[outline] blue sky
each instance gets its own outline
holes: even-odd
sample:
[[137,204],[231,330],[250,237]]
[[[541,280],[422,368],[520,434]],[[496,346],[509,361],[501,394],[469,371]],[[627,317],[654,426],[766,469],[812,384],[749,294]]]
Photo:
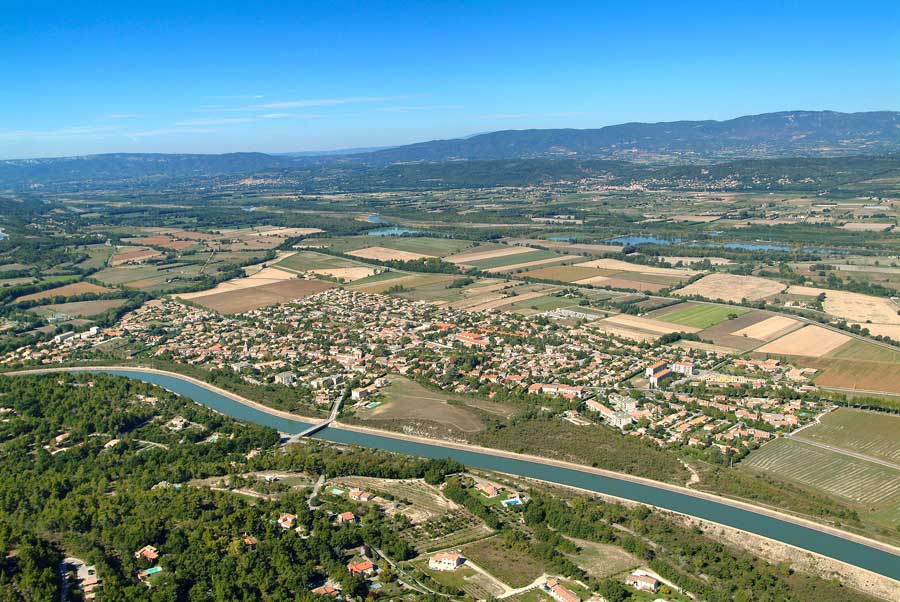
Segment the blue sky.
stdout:
[[777,110],[826,109],[843,111],[900,110],[900,2],[887,2],[527,2],[242,2],[56,2],[0,0],[0,158],[59,156],[105,152],[281,152],[399,144],[504,129],[563,127],[588,128],[624,122],[727,118]]

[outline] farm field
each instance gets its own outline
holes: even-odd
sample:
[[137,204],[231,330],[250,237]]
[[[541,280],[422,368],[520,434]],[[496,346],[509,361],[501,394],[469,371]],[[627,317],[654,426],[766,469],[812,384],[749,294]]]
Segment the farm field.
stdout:
[[506,548],[495,538],[488,538],[463,547],[463,554],[492,575],[511,587],[516,588],[526,586],[547,571],[546,567],[541,560],[528,554]]
[[598,324],[613,324],[620,327],[631,328],[641,331],[646,331],[656,334],[667,334],[677,332],[698,332],[700,329],[696,327],[673,324],[661,320],[635,316],[624,314],[618,314],[601,320]]
[[368,265],[361,262],[357,262],[347,259],[310,251],[299,251],[283,258],[272,264],[273,265],[298,272],[304,272],[319,269],[347,268],[354,267],[365,267]]
[[358,488],[382,496],[386,494],[396,499],[404,500],[410,504],[400,509],[395,508],[393,504],[385,504],[385,511],[389,514],[398,513],[408,517],[413,524],[419,524],[445,514],[449,511],[458,509],[457,505],[446,498],[434,487],[426,483],[421,479],[388,479],[358,476],[337,477],[327,482],[324,490],[329,492],[333,485],[346,491],[351,488]]
[[852,340],[828,353],[829,358],[891,363],[900,363],[900,351],[887,348],[857,339]]
[[472,266],[471,262],[487,260],[513,255],[517,255],[526,254],[535,251],[535,249],[522,246],[510,246],[491,243],[481,244],[471,249],[467,249],[461,253],[455,254],[445,258],[446,261],[460,265]]
[[708,275],[695,282],[675,291],[674,294],[684,296],[696,295],[707,298],[735,302],[739,302],[744,299],[752,301],[768,297],[779,293],[785,289],[786,285],[773,280],[751,276],[716,273]]
[[851,336],[814,325],[808,325],[772,341],[757,349],[757,352],[761,353],[791,355],[800,355],[812,357],[820,357],[825,355],[851,340]]
[[847,408],[839,408],[822,417],[818,423],[799,432],[795,437],[814,441],[900,465],[900,416],[877,412]]
[[795,329],[800,327],[802,323],[792,318],[785,316],[773,316],[762,321],[740,329],[733,332],[734,336],[742,336],[767,342],[775,339]]
[[640,274],[666,276],[682,279],[688,278],[699,273],[695,271],[678,268],[669,268],[645,265],[628,262],[616,259],[606,258],[588,261],[576,264],[578,267],[589,267],[615,271],[616,272],[631,272]]
[[514,266],[527,267],[526,264],[531,265],[537,265],[533,262],[552,260],[562,260],[565,256],[552,251],[539,250],[533,249],[526,249],[526,252],[483,259],[472,261],[466,261],[465,265],[471,266],[485,271],[492,270],[500,270],[519,269]]
[[[357,410],[357,417],[363,421],[392,421],[407,420],[431,422],[452,430],[467,433],[475,433],[483,430],[484,425],[478,414],[465,406],[466,400],[443,392],[432,391],[408,379],[392,374],[390,384],[381,391],[385,399],[377,408]],[[447,402],[453,400],[453,405]]]
[[428,255],[378,246],[373,246],[347,252],[350,255],[365,259],[372,259],[380,261],[412,261],[428,257]]
[[520,300],[500,307],[505,311],[511,311],[525,315],[531,315],[548,311],[560,308],[570,307],[577,304],[577,301],[569,298],[561,297],[550,295],[542,295],[534,298]]
[[900,325],[899,306],[889,299],[885,298],[850,292],[802,286],[791,286],[787,293],[814,297],[823,293],[826,295],[823,304],[825,312],[837,317],[856,322],[871,322],[875,324],[887,324]]
[[594,578],[600,579],[621,573],[635,568],[641,565],[641,561],[618,547],[584,540],[566,537],[580,549],[577,553],[569,556],[571,560]]
[[710,327],[730,319],[729,316],[739,316],[747,313],[751,310],[746,309],[714,305],[686,303],[677,305],[672,310],[665,313],[655,313],[654,318],[663,321],[703,329]]
[[470,241],[445,238],[410,236],[384,236],[374,237],[364,235],[360,236],[322,239],[323,243],[327,244],[329,248],[343,253],[354,254],[353,252],[369,247],[375,246],[427,257],[442,257],[456,253],[473,245]]
[[151,258],[161,256],[161,252],[145,247],[122,247],[110,258],[109,263],[112,267],[129,262],[141,262]]
[[808,359],[804,358],[796,364],[816,368],[822,371],[812,379],[816,385],[823,387],[831,387],[863,391],[884,392],[900,394],[900,362],[877,362],[837,358],[827,356]]
[[352,282],[351,289],[372,293],[379,293],[394,285],[396,281],[409,275],[408,273],[391,270],[386,270],[381,272]]
[[15,299],[15,302],[36,301],[57,297],[72,297],[87,294],[101,294],[114,292],[114,289],[103,287],[87,282],[78,282],[22,296]]
[[346,268],[336,268],[312,270],[312,273],[323,276],[332,277],[343,283],[348,283],[367,278],[376,274],[376,268],[368,267],[350,267]]
[[606,276],[610,273],[605,271],[593,268],[568,265],[564,266],[545,267],[527,271],[521,274],[521,276],[545,280],[553,280],[563,282],[575,282],[598,276]]
[[895,525],[900,518],[900,471],[825,449],[790,438],[779,438],[763,446],[741,462],[740,467],[747,470],[767,472],[782,478],[809,486],[857,506],[861,511],[890,526]]
[[306,280],[292,279],[256,286],[201,296],[192,299],[193,302],[220,313],[241,313],[269,305],[284,303],[332,288],[333,284],[320,280]]
[[104,300],[84,301],[47,305],[33,308],[29,311],[45,316],[51,316],[55,314],[60,313],[76,317],[90,317],[104,312],[110,309],[118,307],[125,303],[125,299],[108,299]]
[[248,269],[251,275],[219,283],[215,288],[196,292],[186,293],[179,296],[183,299],[196,299],[222,293],[256,287],[279,282],[296,279],[296,274],[276,267],[265,267],[255,271]]

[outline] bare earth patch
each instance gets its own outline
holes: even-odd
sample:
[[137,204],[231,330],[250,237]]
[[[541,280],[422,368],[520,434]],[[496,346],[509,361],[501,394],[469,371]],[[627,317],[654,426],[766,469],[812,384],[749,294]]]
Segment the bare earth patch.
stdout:
[[777,281],[751,276],[724,274],[711,274],[674,292],[676,294],[684,296],[698,295],[707,298],[735,302],[739,302],[743,299],[756,300],[774,295],[784,290],[787,286]]
[[115,290],[85,282],[78,282],[23,296],[15,299],[15,302],[32,301],[55,297],[71,297],[91,293],[95,293],[99,294],[112,292]]
[[390,261],[394,260],[405,261],[412,261],[428,257],[428,255],[376,246],[359,249],[347,253],[358,258],[374,259],[380,261]]
[[897,312],[900,307],[889,299],[857,293],[802,286],[791,286],[788,290],[789,294],[816,296],[825,293],[824,309],[829,314],[855,322],[863,322],[870,321],[875,324],[881,324],[900,325],[900,316]]
[[813,325],[809,325],[784,336],[757,349],[758,352],[764,353],[807,356],[812,357],[821,357],[852,339],[847,335]]
[[893,227],[893,224],[885,223],[874,223],[852,222],[844,224],[841,228],[845,230],[853,231],[872,232],[880,232],[885,231]]
[[579,267],[588,267],[621,271],[634,272],[644,274],[649,274],[671,276],[682,278],[687,278],[699,273],[696,271],[684,269],[649,266],[626,262],[621,260],[605,258],[576,264]]
[[375,269],[366,267],[353,267],[351,268],[341,268],[321,269],[311,270],[315,274],[324,275],[333,277],[345,282],[351,282],[362,279],[375,274]]
[[800,326],[800,322],[794,319],[783,316],[775,316],[733,332],[732,334],[736,336],[744,336],[755,339],[768,342],[777,338]]

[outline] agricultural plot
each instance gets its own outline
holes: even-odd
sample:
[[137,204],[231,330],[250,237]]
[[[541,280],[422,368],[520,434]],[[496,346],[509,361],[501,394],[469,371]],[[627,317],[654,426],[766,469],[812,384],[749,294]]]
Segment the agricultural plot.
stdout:
[[383,236],[375,237],[362,235],[353,237],[323,239],[322,242],[327,244],[333,250],[357,256],[357,251],[374,246],[423,257],[442,257],[456,253],[473,245],[470,241],[445,238],[410,236]]
[[368,267],[350,267],[348,268],[342,268],[320,269],[314,270],[311,272],[317,275],[332,277],[343,283],[348,283],[367,278],[376,274],[376,268]]
[[563,282],[576,282],[599,276],[605,276],[609,274],[595,268],[567,265],[563,266],[545,267],[527,271],[522,274],[522,276],[545,280],[553,280]]
[[826,356],[802,361],[802,365],[819,369],[820,373],[814,377],[815,384],[822,387],[830,387],[868,392],[884,392],[896,394],[900,394],[900,362],[879,362],[837,358]]
[[786,285],[773,280],[751,276],[717,273],[708,275],[674,292],[675,295],[688,296],[697,295],[705,298],[736,302],[744,300],[752,301],[765,298],[779,293],[786,289]]
[[374,409],[357,409],[357,417],[364,421],[398,421],[402,420],[421,421],[436,423],[445,428],[466,433],[475,433],[484,429],[484,425],[478,414],[465,406],[465,399],[427,389],[415,382],[399,376],[391,376],[391,384],[382,390],[384,402]]
[[468,266],[472,266],[472,262],[489,260],[514,255],[527,254],[536,250],[534,249],[522,246],[511,246],[492,244],[477,245],[474,249],[469,249],[464,252],[447,257],[446,261],[459,265]]
[[792,318],[785,316],[774,316],[746,327],[738,329],[732,333],[736,336],[741,336],[768,342],[786,334],[800,327],[802,323]]
[[879,324],[900,325],[899,306],[888,298],[878,297],[856,293],[802,286],[791,286],[788,290],[788,294],[794,294],[814,297],[824,293],[825,297],[823,308],[828,314],[854,322]]
[[539,296],[529,299],[520,299],[508,305],[500,306],[503,311],[511,311],[523,315],[532,315],[549,311],[561,308],[571,307],[576,305],[577,301],[570,298],[561,297],[550,295],[540,294]]
[[379,261],[412,261],[428,257],[428,255],[378,246],[372,246],[353,251],[348,252],[348,254],[356,257],[367,259],[373,259]]
[[761,447],[739,465],[746,469],[771,473],[779,477],[806,485],[879,513],[886,512],[896,519],[900,519],[900,471],[806,443],[790,438],[779,438]]
[[504,271],[540,265],[538,262],[548,262],[561,261],[567,258],[573,258],[577,256],[569,256],[561,255],[552,251],[528,249],[527,252],[466,262],[467,265],[486,271],[492,272],[497,271]]
[[402,286],[403,282],[411,280],[416,277],[406,272],[392,271],[387,271],[352,282],[349,286],[350,289],[368,293],[380,294],[395,286]]
[[161,256],[161,252],[145,247],[122,247],[110,258],[109,263],[112,266],[120,265],[131,262],[138,263],[145,261],[152,258]]
[[361,267],[367,267],[364,263],[311,251],[300,251],[285,257],[274,264],[282,268],[299,272],[305,272],[317,269],[327,269]]
[[619,314],[603,319],[601,323],[612,324],[628,328],[633,328],[637,330],[646,331],[656,334],[668,334],[676,332],[696,332],[700,330],[699,328],[690,326],[673,324],[665,321],[623,314]]
[[396,280],[395,284],[405,289],[391,294],[416,301],[427,301],[439,304],[446,304],[462,298],[464,289],[456,288],[448,288],[449,284],[458,279],[459,275],[445,274],[412,274],[408,279]]
[[668,309],[661,313],[655,313],[654,318],[666,322],[702,329],[707,328],[741,315],[748,313],[751,310],[724,306],[692,303],[678,304],[669,311]]
[[612,576],[635,568],[641,565],[641,561],[623,550],[616,546],[572,538],[568,538],[578,547],[578,553],[568,556],[577,565],[593,577],[599,579]]
[[676,268],[669,268],[637,264],[615,259],[605,258],[576,264],[576,266],[597,268],[617,272],[631,272],[641,274],[649,275],[670,276],[677,279],[685,279],[697,274],[698,272],[691,270]]
[[266,306],[284,303],[324,291],[333,286],[332,284],[321,280],[304,280],[292,279],[246,288],[212,294],[191,299],[196,303],[220,313],[241,313]]
[[58,297],[73,297],[86,294],[101,294],[113,292],[115,290],[86,282],[78,282],[22,296],[15,299],[15,302],[36,301]]
[[852,340],[828,353],[828,358],[833,358],[873,362],[894,363],[900,363],[900,351],[899,351],[858,339],[852,339]]
[[799,432],[795,437],[847,450],[880,460],[900,465],[900,416],[876,412],[846,408],[840,408],[823,416],[818,423]]
[[757,349],[759,353],[790,355],[799,355],[813,357],[822,357],[852,339],[847,335],[814,325],[807,325],[767,344]]
[[110,309],[118,307],[125,303],[125,299],[108,299],[101,300],[74,302],[41,306],[33,308],[29,311],[48,317],[57,314],[64,314],[68,316],[81,317],[91,317],[102,313]]
[[464,547],[461,553],[504,583],[514,588],[522,587],[527,585],[546,572],[547,568],[542,560],[523,552],[506,548],[498,538],[494,537],[482,540]]

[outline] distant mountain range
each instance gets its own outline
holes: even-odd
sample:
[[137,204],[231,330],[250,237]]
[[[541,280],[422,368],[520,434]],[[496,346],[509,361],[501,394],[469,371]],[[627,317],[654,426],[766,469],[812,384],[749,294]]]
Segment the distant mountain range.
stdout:
[[508,130],[477,135],[463,139],[439,140],[402,146],[351,156],[352,160],[373,164],[422,161],[481,160],[528,158],[612,159],[673,164],[707,162],[744,158],[819,157],[891,153],[900,151],[900,112],[841,113],[828,111],[792,111],[741,117],[724,121],[686,121],[655,123],[630,123],[595,129]]
[[183,154],[109,154],[75,157],[0,161],[0,185],[17,186],[67,182],[105,182],[121,180],[146,180],[249,174],[263,170],[369,169],[399,164],[536,159],[612,160],[657,165],[705,164],[742,159],[763,159],[801,157],[817,158],[900,153],[900,112],[841,113],[826,111],[792,111],[742,117],[724,121],[686,121],[659,123],[631,123],[591,129],[506,130],[450,140],[439,140],[379,149],[353,149],[328,153],[294,153],[275,155],[260,153],[235,153],[219,155]]

